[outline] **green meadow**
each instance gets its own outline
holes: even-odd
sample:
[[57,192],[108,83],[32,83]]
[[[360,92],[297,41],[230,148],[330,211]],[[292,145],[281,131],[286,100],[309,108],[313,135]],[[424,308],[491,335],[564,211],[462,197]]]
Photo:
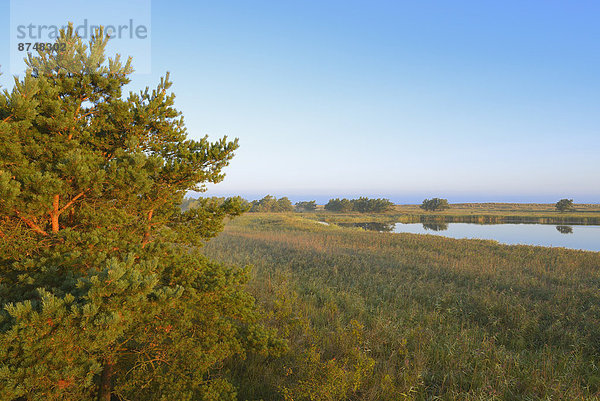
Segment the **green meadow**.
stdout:
[[[203,252],[208,256],[235,266],[252,266],[247,287],[260,305],[266,323],[285,337],[289,347],[280,358],[251,355],[223,366],[240,387],[239,399],[334,400],[600,400],[600,253],[530,246],[510,246],[483,240],[457,240],[438,236],[371,232],[359,229],[320,224],[314,220],[336,221],[357,219],[361,216],[318,212],[301,214],[249,213],[228,222],[223,233],[206,244]],[[491,204],[479,211],[471,205],[435,214],[447,216],[486,215],[552,217],[558,214],[550,209],[526,205],[509,212]],[[400,207],[378,219],[395,219],[400,215],[425,215],[414,207]],[[570,217],[596,214],[598,210],[591,206],[570,213]]]

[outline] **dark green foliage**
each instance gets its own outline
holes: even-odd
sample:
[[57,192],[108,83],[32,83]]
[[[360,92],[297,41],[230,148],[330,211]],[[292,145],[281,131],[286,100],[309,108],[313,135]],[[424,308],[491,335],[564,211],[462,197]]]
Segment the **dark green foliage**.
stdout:
[[380,213],[385,212],[391,209],[395,205],[387,199],[380,198],[376,199],[371,199],[364,197],[359,197],[361,198],[350,200],[353,206],[353,210],[358,212],[365,213]]
[[250,212],[274,212],[277,207],[277,199],[271,195],[267,195],[259,200],[255,200],[251,202],[251,207]]
[[297,211],[302,212],[306,212],[315,211],[317,207],[316,202],[316,201],[312,200],[314,201],[304,201],[298,202],[295,204],[296,208]]
[[252,201],[251,205],[250,212],[289,212],[293,211],[293,206],[291,202],[287,197],[283,197],[278,199],[270,195],[266,195],[265,197],[260,200],[256,200]]
[[555,205],[556,209],[561,212],[565,212],[574,209],[573,203],[573,199],[560,199]]
[[325,210],[329,211],[340,212],[348,212],[353,210],[353,205],[350,200],[346,199],[347,198],[342,199],[336,198],[337,199],[332,199],[324,206]]
[[382,213],[392,209],[394,204],[387,199],[380,198],[376,199],[372,199],[365,197],[359,197],[361,198],[351,200],[338,198],[332,199],[325,205],[325,209],[329,211],[342,212],[347,212],[354,211],[362,213]]
[[433,198],[431,199],[425,199],[422,204],[421,208],[427,211],[438,211],[445,210],[449,208],[448,200],[446,199],[437,198]]
[[110,399],[110,392],[128,400],[235,399],[235,390],[218,368],[225,359],[257,350],[263,353],[282,348],[282,343],[259,324],[252,298],[243,289],[248,271],[211,262],[198,252],[196,245],[216,236],[227,216],[236,216],[245,209],[242,200],[233,198],[217,202],[208,198],[198,202],[197,207],[182,213],[180,206],[187,191],[202,191],[204,184],[222,181],[222,170],[232,158],[238,142],[224,138],[212,143],[206,139],[188,140],[180,113],[173,107],[175,95],[167,93],[171,85],[167,75],[155,89],[122,96],[122,87],[129,83],[130,61],[105,60],[104,51],[108,39],[101,31],[86,46],[70,26],[56,41],[67,46],[67,52],[44,51],[27,59],[29,69],[22,80],[15,79],[14,89],[0,94],[0,320],[0,400],[77,400]]
[[275,211],[282,212],[290,212],[294,210],[294,208],[290,200],[286,197],[283,197],[277,200],[276,209]]

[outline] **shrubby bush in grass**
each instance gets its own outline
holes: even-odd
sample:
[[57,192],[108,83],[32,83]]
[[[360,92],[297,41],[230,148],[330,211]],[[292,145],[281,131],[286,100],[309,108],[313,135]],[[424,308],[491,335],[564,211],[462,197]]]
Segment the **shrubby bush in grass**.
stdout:
[[556,209],[561,212],[562,212],[568,211],[574,209],[573,203],[573,199],[560,199],[555,205]]
[[422,203],[421,208],[427,211],[439,211],[449,209],[449,204],[447,199],[435,198],[431,198],[433,199],[425,199]]

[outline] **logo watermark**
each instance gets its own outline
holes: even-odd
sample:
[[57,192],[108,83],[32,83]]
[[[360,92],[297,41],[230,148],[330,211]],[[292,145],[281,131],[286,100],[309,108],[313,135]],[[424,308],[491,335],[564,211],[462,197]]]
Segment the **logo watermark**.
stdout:
[[104,0],[100,5],[78,0],[55,0],[49,8],[46,0],[11,0],[10,9],[10,73],[18,76],[25,72],[26,66],[23,60],[27,57],[27,52],[35,55],[38,51],[51,50],[60,51],[60,45],[56,42],[61,30],[67,29],[68,23],[72,23],[74,31],[84,42],[88,42],[102,25],[108,38],[107,54],[110,58],[119,53],[123,59],[132,56],[135,73],[147,74],[151,72],[151,0]]
[[[132,39],[148,39],[148,26],[141,24],[134,24],[134,19],[129,19],[128,23],[120,25],[102,24],[97,25],[89,24],[87,17],[81,25],[74,26],[74,32],[83,39],[89,39],[100,27],[104,27],[104,32],[112,39],[121,39],[125,38]],[[30,41],[41,40],[43,41],[48,39],[53,40],[59,37],[60,30],[67,30],[67,25],[57,26],[59,25],[41,25],[30,23],[29,24],[16,26],[17,35],[17,39]]]

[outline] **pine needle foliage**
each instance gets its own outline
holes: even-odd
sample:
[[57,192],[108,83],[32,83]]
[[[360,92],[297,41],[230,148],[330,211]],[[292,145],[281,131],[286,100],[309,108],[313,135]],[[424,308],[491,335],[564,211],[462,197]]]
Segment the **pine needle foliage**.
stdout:
[[232,198],[219,204],[209,203],[183,213],[179,207],[188,190],[202,191],[205,184],[219,182],[238,145],[237,140],[189,140],[181,114],[175,107],[168,73],[155,88],[123,96],[123,87],[131,82],[132,60],[108,59],[105,54],[108,38],[100,28],[87,44],[75,34],[71,24],[57,37],[58,49],[65,43],[66,51],[46,50],[26,58],[27,70],[22,79],[15,77],[13,89],[0,93],[0,345],[0,400],[148,400],[235,399],[236,390],[218,370],[225,359],[255,350],[268,354],[284,345],[260,324],[253,298],[243,290],[248,271],[212,262],[198,252],[198,245],[219,233],[223,219],[243,212],[241,198]]

